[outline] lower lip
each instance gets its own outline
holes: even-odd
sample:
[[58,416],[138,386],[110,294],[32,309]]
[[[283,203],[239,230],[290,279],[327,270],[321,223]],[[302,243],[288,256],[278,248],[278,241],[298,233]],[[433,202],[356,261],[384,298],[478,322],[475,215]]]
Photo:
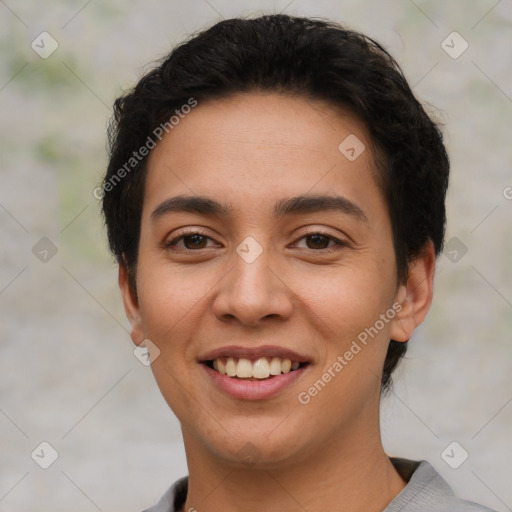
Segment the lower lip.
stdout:
[[201,365],[208,376],[219,389],[226,394],[234,398],[242,400],[262,400],[272,398],[289,387],[304,374],[309,365],[290,372],[286,374],[281,374],[267,379],[259,380],[253,380],[233,378],[223,375],[204,364]]

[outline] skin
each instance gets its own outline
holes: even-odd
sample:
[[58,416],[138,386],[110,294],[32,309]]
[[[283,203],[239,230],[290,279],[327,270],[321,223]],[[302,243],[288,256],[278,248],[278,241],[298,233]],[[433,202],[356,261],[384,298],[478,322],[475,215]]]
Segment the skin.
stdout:
[[[161,392],[181,423],[189,470],[189,490],[184,510],[230,511],[268,511],[383,510],[405,485],[382,448],[379,426],[380,378],[389,340],[406,341],[426,315],[432,298],[435,258],[431,242],[410,265],[408,282],[398,285],[390,221],[384,197],[378,185],[370,142],[365,127],[353,116],[322,102],[275,94],[252,93],[201,103],[160,142],[149,156],[136,278],[137,296],[130,289],[125,267],[120,265],[119,282],[134,344],[149,339],[161,352],[151,365]],[[287,389],[269,400],[237,400],[220,392],[207,377],[197,358],[216,347],[234,345],[253,346],[268,344],[287,347],[307,356],[311,363],[306,372]],[[364,330],[395,304],[402,306],[400,311],[306,406],[298,402],[298,393],[308,390]],[[276,201],[304,194],[341,195],[363,210],[366,220],[346,212],[320,211],[275,218],[272,211]],[[176,195],[206,196],[232,208],[227,217],[175,211],[152,220],[152,212],[164,201]],[[355,134],[367,147],[355,161],[349,161],[337,148],[349,134]],[[248,235],[259,243],[263,252],[253,263],[246,263],[235,250]],[[251,443],[257,460],[249,465],[238,452]],[[208,238],[173,240],[185,230],[192,233],[198,229]],[[331,238],[305,236],[312,231],[345,242],[340,246]]]

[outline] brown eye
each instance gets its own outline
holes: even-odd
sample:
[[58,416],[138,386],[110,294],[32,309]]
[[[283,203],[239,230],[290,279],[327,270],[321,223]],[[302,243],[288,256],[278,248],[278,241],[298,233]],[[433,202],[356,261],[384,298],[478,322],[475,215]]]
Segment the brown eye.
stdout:
[[186,249],[201,249],[206,247],[206,243],[207,237],[199,234],[193,234],[189,235],[182,237],[184,245]]
[[328,247],[331,238],[325,235],[319,234],[314,234],[306,236],[306,240],[310,240],[307,243],[308,248],[313,249],[324,249]]
[[305,234],[296,242],[295,246],[299,248],[313,251],[321,255],[341,250],[349,247],[349,244],[329,234],[320,232],[311,232]]
[[190,231],[191,232],[184,233],[176,237],[169,242],[164,244],[164,248],[175,251],[193,251],[212,248],[211,242],[215,242],[212,238],[200,232]]

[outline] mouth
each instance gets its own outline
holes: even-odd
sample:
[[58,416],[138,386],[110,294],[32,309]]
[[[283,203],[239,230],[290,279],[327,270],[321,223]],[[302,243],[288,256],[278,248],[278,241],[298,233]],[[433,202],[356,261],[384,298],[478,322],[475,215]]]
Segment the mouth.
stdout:
[[276,356],[272,356],[252,358],[239,358],[231,356],[219,357],[203,361],[206,366],[222,375],[235,379],[246,380],[268,380],[280,375],[294,372],[305,367],[310,364],[310,362]]
[[218,348],[204,354],[197,360],[204,369],[206,377],[213,386],[230,397],[240,400],[263,400],[275,397],[289,388],[302,377],[308,373],[308,367],[314,363],[313,359],[290,349],[274,345],[267,345],[248,347],[232,345]]

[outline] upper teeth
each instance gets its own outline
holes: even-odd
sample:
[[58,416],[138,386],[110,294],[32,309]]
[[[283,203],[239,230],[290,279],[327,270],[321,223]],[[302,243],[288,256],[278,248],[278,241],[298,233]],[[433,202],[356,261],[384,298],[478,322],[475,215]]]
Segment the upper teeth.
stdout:
[[222,374],[230,377],[266,379],[271,375],[278,375],[282,373],[288,373],[292,370],[296,370],[299,366],[299,362],[293,362],[289,359],[282,359],[278,357],[267,358],[263,357],[253,361],[244,358],[238,359],[231,357],[226,358],[218,358],[213,361],[213,365],[215,370]]

